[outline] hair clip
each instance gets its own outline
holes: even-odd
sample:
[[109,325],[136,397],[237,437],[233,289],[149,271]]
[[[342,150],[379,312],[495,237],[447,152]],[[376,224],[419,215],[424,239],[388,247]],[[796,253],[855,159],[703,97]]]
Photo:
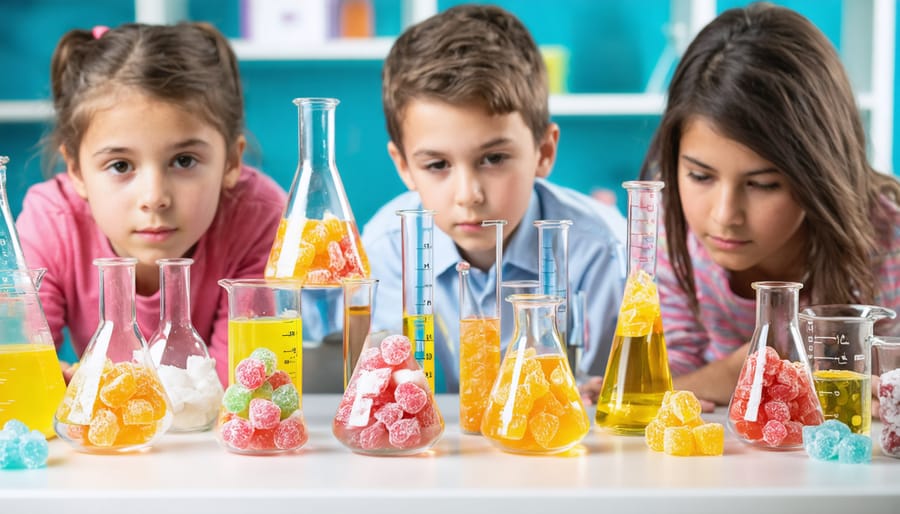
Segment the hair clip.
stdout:
[[110,30],[108,26],[98,25],[93,27],[92,31],[91,31],[94,39],[100,39],[104,34]]

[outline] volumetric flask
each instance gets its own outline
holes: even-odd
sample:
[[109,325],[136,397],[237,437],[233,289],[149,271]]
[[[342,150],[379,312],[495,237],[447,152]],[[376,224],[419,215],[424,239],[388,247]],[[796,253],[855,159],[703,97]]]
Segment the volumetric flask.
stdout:
[[660,198],[659,191],[665,186],[661,181],[630,181],[622,184],[628,192],[628,253],[629,273],[618,317],[615,334],[597,405],[596,425],[619,434],[642,435],[646,426],[657,414],[666,392],[672,390],[672,380],[667,358],[656,278],[656,255]]
[[433,291],[433,245],[434,211],[426,210],[401,210],[396,212],[401,218],[402,248],[402,275],[403,333],[412,343],[414,356],[424,371],[432,393],[434,392],[435,382]]
[[370,272],[368,260],[361,243],[357,226],[335,162],[334,139],[334,115],[338,100],[330,98],[300,98],[293,100],[299,109],[299,162],[291,188],[288,202],[269,256],[265,272],[265,278],[297,278],[310,287],[340,287],[342,278],[368,277]]

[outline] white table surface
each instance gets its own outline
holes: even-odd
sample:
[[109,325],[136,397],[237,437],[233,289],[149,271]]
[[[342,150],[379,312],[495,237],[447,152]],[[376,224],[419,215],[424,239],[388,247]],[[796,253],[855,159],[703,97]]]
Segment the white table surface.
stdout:
[[[424,512],[460,514],[470,512],[528,513],[589,512],[777,512],[851,513],[900,512],[900,460],[883,456],[875,440],[872,464],[853,465],[814,461],[802,451],[767,451],[743,445],[727,432],[724,457],[674,457],[648,450],[642,437],[626,437],[593,430],[569,456],[535,457],[502,453],[480,436],[462,435],[458,426],[457,397],[450,395],[437,397],[447,426],[441,439],[429,453],[411,457],[375,457],[352,454],[331,434],[331,420],[341,397],[337,395],[305,395],[303,405],[311,439],[299,454],[251,458],[226,452],[215,442],[212,433],[167,434],[148,452],[126,455],[90,455],[76,452],[58,438],[51,441],[48,467],[36,470],[0,471],[0,513],[172,513],[213,511],[217,513],[334,512]],[[724,422],[722,408],[703,417],[708,421]],[[875,422],[872,434],[880,433],[881,424]]]

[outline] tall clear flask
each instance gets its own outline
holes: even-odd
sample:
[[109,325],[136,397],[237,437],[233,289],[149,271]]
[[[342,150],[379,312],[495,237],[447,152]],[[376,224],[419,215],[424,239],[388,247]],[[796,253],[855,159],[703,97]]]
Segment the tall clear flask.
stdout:
[[741,441],[759,447],[778,449],[800,448],[802,444],[802,426],[822,424],[824,418],[813,383],[812,375],[798,324],[798,313],[800,282],[753,282],[752,286],[756,291],[756,325],[745,361],[729,405],[727,426]]
[[357,226],[336,165],[334,145],[334,116],[339,100],[330,98],[299,98],[294,100],[299,109],[299,162],[291,188],[288,202],[269,256],[265,272],[265,278],[298,278],[308,286],[323,287],[341,287],[342,278],[368,277],[370,273],[369,263],[362,246]]
[[366,339],[369,335],[375,294],[377,289],[378,280],[369,278],[352,278],[343,280],[343,360],[344,366],[343,387],[346,389],[362,351]]
[[589,432],[589,420],[565,355],[565,348],[557,327],[557,310],[563,299],[557,296],[523,294],[510,296],[506,299],[513,304],[516,322],[515,334],[507,349],[497,378],[493,386],[481,424],[481,433],[498,447],[508,452],[528,454],[550,454],[566,451],[578,443]]
[[100,292],[100,319],[98,327],[81,358],[80,365],[70,382],[64,398],[55,415],[54,427],[57,434],[80,451],[99,453],[128,452],[148,447],[169,428],[173,416],[170,402],[158,375],[135,319],[135,268],[137,260],[133,258],[98,258],[93,261],[99,270]]
[[190,302],[190,270],[193,260],[188,258],[157,259],[160,270],[160,324],[148,341],[149,352],[172,404],[173,420],[170,430],[178,432],[204,431],[210,429],[215,421],[224,390],[217,374],[215,360],[209,356],[207,346],[192,324]]
[[668,365],[656,278],[659,193],[665,183],[658,181],[629,181],[622,184],[628,192],[628,257],[629,271],[611,350],[598,401],[595,421],[597,426],[623,435],[642,435],[647,424],[656,416],[666,392],[672,390],[672,379]]
[[401,210],[396,212],[401,217],[402,255],[402,275],[403,335],[407,337],[413,345],[414,356],[425,373],[431,392],[435,391],[435,375],[436,371],[434,343],[433,283],[433,239],[434,211],[426,210]]
[[569,291],[568,268],[568,230],[572,224],[572,220],[538,220],[533,223],[538,230],[538,240],[539,252],[538,261],[540,286],[542,294],[559,296],[563,300],[558,309],[557,320],[559,332],[565,344],[568,361],[573,372],[577,375],[577,368],[581,348],[576,346],[580,340],[569,340]]

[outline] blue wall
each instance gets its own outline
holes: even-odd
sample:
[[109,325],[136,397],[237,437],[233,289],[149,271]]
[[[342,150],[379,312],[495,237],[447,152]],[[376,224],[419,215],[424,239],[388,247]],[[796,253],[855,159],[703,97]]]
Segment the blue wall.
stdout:
[[[297,159],[297,118],[291,99],[302,96],[330,96],[338,98],[336,148],[338,165],[357,220],[363,225],[381,204],[404,189],[385,151],[387,139],[380,103],[380,61],[338,62],[303,61],[299,62],[242,62],[248,132],[255,147],[248,156],[248,162],[261,167],[287,189],[290,185]],[[663,29],[669,15],[669,0],[557,0],[551,10],[545,2],[505,0],[494,2],[516,13],[532,31],[539,44],[562,44],[571,50],[569,89],[574,92],[641,92],[665,44]],[[49,97],[48,73],[50,56],[57,40],[66,30],[102,24],[113,26],[134,19],[133,3],[115,0],[72,2],[68,0],[3,0],[0,4],[0,18],[5,24],[0,36],[0,99],[37,99]],[[621,181],[634,178],[659,117],[653,116],[627,117],[557,117],[562,130],[558,163],[551,180],[587,192],[599,187],[619,190]],[[13,157],[9,175],[9,196],[14,212],[18,212],[26,187],[41,178],[38,143],[48,128],[40,123],[0,123],[0,153]],[[190,17],[210,21],[231,37],[239,36],[239,1],[191,0]],[[841,0],[789,0],[779,2],[806,14],[839,46]],[[377,35],[394,35],[399,31],[402,0],[375,0]],[[719,10],[748,3],[740,0],[719,0]],[[441,9],[463,2],[444,0],[438,4]],[[620,206],[624,207],[624,194],[619,194]]]

